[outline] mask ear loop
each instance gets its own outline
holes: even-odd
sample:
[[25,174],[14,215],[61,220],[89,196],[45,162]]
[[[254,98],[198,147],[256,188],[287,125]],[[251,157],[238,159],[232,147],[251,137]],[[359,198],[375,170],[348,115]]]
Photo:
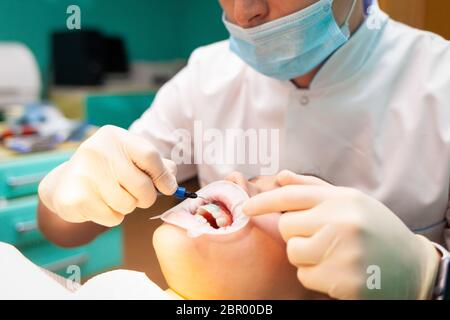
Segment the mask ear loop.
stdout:
[[343,26],[342,24],[343,29],[345,26],[346,30],[350,33],[349,28],[350,19],[351,19],[353,13],[356,6],[357,0],[353,0],[353,2],[350,10],[345,20]]

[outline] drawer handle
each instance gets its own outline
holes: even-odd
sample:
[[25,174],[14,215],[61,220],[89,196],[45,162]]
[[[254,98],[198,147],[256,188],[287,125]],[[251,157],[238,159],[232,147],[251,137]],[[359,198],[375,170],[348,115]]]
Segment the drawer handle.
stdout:
[[73,265],[79,265],[83,264],[88,261],[88,255],[84,253],[83,253],[65,259],[40,266],[52,272],[56,272],[65,269],[70,266]]
[[39,230],[38,229],[38,224],[36,220],[31,220],[29,221],[19,222],[15,224],[15,228],[16,232],[20,234],[24,234],[30,232]]
[[25,176],[15,177],[8,177],[7,181],[7,185],[12,188],[22,187],[24,186],[36,184],[40,183],[41,180],[46,176],[48,172],[43,172],[35,174]]

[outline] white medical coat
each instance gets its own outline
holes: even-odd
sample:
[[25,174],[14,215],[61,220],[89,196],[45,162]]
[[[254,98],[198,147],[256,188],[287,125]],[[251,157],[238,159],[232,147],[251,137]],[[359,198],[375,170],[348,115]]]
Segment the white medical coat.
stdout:
[[[298,89],[289,81],[284,82],[269,78],[256,72],[231,52],[227,41],[200,48],[193,53],[186,68],[160,90],[152,106],[130,129],[153,143],[165,157],[170,157],[172,148],[177,141],[173,134],[176,129],[183,128],[192,133],[194,120],[200,120],[204,128],[280,129],[280,169],[289,169],[301,174],[311,174],[337,185],[357,188],[378,199],[398,215],[411,230],[424,235],[433,241],[450,246],[449,210],[450,158],[450,43],[436,35],[411,28],[391,20],[382,11],[378,15],[380,28],[372,28],[367,21],[355,33],[348,42],[330,57],[312,82],[309,89]],[[251,177],[259,174],[258,165],[244,165],[200,164],[195,166],[180,166],[180,178],[197,173],[202,185],[221,178],[236,169]]]

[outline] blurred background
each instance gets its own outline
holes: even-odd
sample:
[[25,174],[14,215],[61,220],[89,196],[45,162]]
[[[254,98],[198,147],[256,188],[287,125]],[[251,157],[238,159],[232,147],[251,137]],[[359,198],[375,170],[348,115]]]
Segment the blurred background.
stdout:
[[[152,234],[159,222],[148,221],[149,216],[159,214],[175,204],[172,199],[161,199],[153,209],[128,216],[124,224],[104,234],[88,245],[76,248],[60,248],[48,242],[40,232],[36,221],[37,189],[40,180],[56,166],[70,158],[77,146],[99,126],[111,124],[126,128],[149,107],[158,89],[184,66],[189,55],[197,47],[227,38],[227,34],[221,20],[221,11],[217,0],[0,0],[0,240],[14,245],[36,264],[64,276],[71,265],[80,265],[84,279],[99,272],[118,267],[144,271],[159,285],[165,286],[151,243]],[[450,0],[380,0],[380,5],[392,18],[418,28],[431,31],[450,39]],[[73,4],[80,8],[81,30],[68,30],[67,21],[75,12],[66,10]],[[184,182],[195,190],[196,180]]]
[[384,10],[395,20],[400,21],[416,28],[430,31],[439,34],[445,38],[450,40],[450,20],[448,19],[450,12],[450,1],[444,0],[379,0],[380,6]]
[[[126,54],[127,71],[132,73],[136,66],[141,69],[141,74],[132,76],[139,77],[152,76],[158,79],[146,79],[150,84],[158,86],[169,76],[178,70],[196,47],[227,38],[226,32],[221,22],[221,11],[217,0],[198,0],[194,1],[172,0],[163,1],[151,0],[32,0],[0,0],[0,41],[15,41],[26,45],[32,52],[38,64],[42,83],[42,95],[48,96],[52,80],[52,54],[57,51],[52,40],[56,32],[67,32],[66,21],[69,15],[65,10],[72,4],[78,5],[81,10],[82,30],[92,30],[100,32],[105,36],[119,38],[123,43]],[[444,0],[380,0],[380,6],[395,19],[415,27],[432,31],[450,39],[450,24],[448,20],[450,9],[450,1]],[[143,67],[151,68],[152,64],[155,70],[146,74]],[[157,63],[167,64],[161,68]],[[60,56],[55,59],[68,59]],[[64,42],[59,46],[65,46]]]
[[[63,55],[54,57],[58,63],[60,59],[76,58],[67,56],[72,48],[62,51],[72,39],[61,39],[53,41],[55,32],[67,32],[66,21],[70,15],[65,12],[69,6],[75,4],[81,8],[81,21],[83,33],[90,30],[100,32],[105,36],[118,37],[123,43],[127,56],[128,67],[133,71],[133,66],[137,63],[140,68],[153,66],[162,73],[153,76],[163,78],[168,74],[173,74],[175,69],[180,68],[182,63],[196,47],[226,38],[226,33],[221,22],[221,12],[217,2],[213,0],[198,0],[194,1],[172,0],[164,1],[150,0],[32,0],[0,0],[0,41],[13,41],[25,44],[32,52],[37,61],[42,79],[44,95],[49,94],[49,86],[55,82],[50,78],[53,65],[52,54],[56,51]],[[83,43],[77,46],[89,46],[91,42],[98,40],[85,33]],[[166,62],[167,71],[158,69],[158,62]],[[98,57],[86,57],[86,59],[95,59]],[[134,75],[144,77],[146,74]],[[157,78],[156,82],[165,80]],[[149,82],[154,79],[145,79]]]

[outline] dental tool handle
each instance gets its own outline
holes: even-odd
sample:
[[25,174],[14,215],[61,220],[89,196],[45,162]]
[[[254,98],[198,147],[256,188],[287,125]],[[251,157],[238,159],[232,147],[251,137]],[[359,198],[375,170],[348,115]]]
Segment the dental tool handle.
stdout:
[[[172,196],[176,197],[177,199],[184,200],[188,198],[194,199],[199,198],[206,200],[207,199],[203,197],[198,195],[194,192],[190,192],[185,189],[187,188],[182,187],[178,187],[176,191]],[[154,220],[159,219],[163,216],[161,215],[160,215],[150,218],[150,220]],[[161,192],[157,190],[157,194],[160,195],[165,195],[161,193]]]
[[198,197],[198,196],[196,193],[187,191],[186,188],[182,187],[178,187],[174,195],[177,198],[182,200],[187,198],[191,198],[194,199]]
[[[195,199],[199,197],[195,192],[190,192],[185,189],[187,188],[182,187],[178,187],[176,191],[172,196],[180,200],[183,200],[188,198]],[[158,195],[163,195],[162,193],[158,191]]]

